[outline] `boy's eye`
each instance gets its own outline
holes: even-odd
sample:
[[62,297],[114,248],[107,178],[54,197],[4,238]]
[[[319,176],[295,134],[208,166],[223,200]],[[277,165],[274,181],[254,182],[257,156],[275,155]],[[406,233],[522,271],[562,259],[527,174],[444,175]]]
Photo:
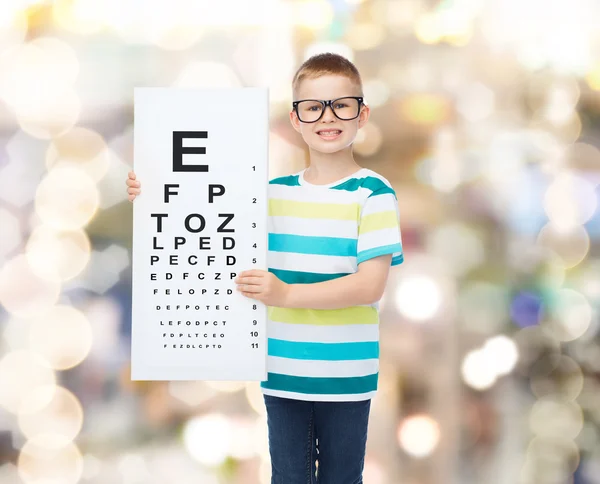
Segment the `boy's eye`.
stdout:
[[340,102],[341,103],[337,103],[335,106],[336,109],[340,109],[348,106],[347,105],[347,104]]

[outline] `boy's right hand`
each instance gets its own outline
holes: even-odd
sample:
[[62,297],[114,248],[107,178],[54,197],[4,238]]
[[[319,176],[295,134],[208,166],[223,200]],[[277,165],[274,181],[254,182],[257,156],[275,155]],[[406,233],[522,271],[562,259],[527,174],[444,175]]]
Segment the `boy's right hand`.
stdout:
[[141,186],[140,182],[136,180],[136,174],[131,170],[128,174],[128,179],[125,181],[128,187],[127,192],[129,201],[132,202],[141,192]]

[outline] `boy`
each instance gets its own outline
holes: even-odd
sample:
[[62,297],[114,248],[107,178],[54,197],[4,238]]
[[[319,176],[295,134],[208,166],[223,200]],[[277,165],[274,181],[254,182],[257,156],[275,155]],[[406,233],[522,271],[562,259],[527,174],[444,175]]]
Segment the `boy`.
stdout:
[[[273,484],[362,484],[370,404],[377,388],[379,361],[378,302],[385,288],[390,267],[403,262],[398,206],[394,190],[385,178],[356,164],[351,148],[358,130],[368,121],[370,111],[363,99],[361,78],[355,66],[342,56],[326,53],[313,56],[301,65],[293,80],[294,101],[290,115],[291,124],[309,146],[310,166],[295,174],[274,179],[269,182],[268,271],[250,270],[242,272],[235,280],[240,294],[268,305],[268,379],[261,383],[266,408]],[[140,192],[140,184],[131,171],[127,182],[130,201]]]

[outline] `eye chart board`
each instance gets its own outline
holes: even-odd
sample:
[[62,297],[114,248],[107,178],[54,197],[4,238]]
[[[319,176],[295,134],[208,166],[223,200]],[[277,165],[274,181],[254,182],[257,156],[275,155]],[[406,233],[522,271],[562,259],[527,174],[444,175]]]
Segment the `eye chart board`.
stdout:
[[234,279],[243,269],[267,269],[268,149],[268,89],[262,88],[184,89],[176,88],[134,88],[134,170],[143,190],[133,203],[132,323],[131,380],[207,380],[266,381],[266,305],[238,293]]

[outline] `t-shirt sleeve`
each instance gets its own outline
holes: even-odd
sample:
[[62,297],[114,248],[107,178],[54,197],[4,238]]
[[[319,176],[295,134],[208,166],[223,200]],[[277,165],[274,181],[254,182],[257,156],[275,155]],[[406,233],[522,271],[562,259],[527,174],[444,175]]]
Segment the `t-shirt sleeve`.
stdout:
[[404,260],[401,237],[399,208],[395,191],[389,185],[384,185],[371,193],[362,206],[359,224],[357,250],[357,264],[382,255],[392,254],[391,267],[401,264]]

